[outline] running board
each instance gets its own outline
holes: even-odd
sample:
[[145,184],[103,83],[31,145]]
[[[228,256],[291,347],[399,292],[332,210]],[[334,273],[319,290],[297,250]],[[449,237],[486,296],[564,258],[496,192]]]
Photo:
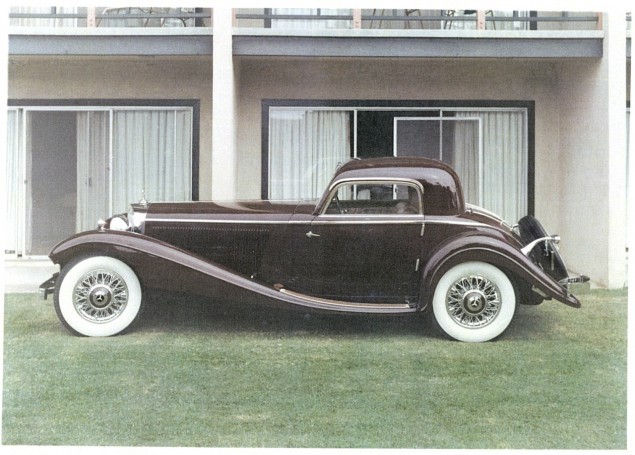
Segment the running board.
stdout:
[[407,313],[416,312],[417,308],[408,304],[402,304],[380,303],[375,304],[371,303],[358,303],[333,300],[309,296],[285,289],[278,285],[274,287],[282,294],[304,301],[309,306],[314,308],[325,309],[331,311],[354,313],[378,313],[382,314],[395,313]]

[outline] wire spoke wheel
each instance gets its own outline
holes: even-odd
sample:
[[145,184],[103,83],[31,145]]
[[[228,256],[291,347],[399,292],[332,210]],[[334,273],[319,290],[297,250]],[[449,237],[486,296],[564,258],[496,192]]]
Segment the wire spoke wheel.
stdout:
[[451,286],[447,294],[446,301],[447,310],[450,316],[460,325],[467,328],[476,328],[485,326],[491,323],[498,315],[501,307],[500,292],[495,283],[482,276],[471,275],[459,279]]
[[140,312],[142,304],[142,289],[138,278],[133,270],[121,260],[106,256],[92,256],[84,258],[80,258],[65,265],[62,269],[56,285],[54,300],[56,312],[61,321],[73,334],[87,336],[112,336],[124,331],[135,321]]
[[432,304],[435,321],[445,334],[457,340],[469,342],[482,342],[491,340],[503,333],[510,323],[515,312],[516,302],[514,289],[510,280],[502,270],[491,264],[477,261],[460,263],[445,272],[438,282],[435,289]]
[[128,289],[125,282],[117,273],[107,270],[96,270],[85,274],[77,283],[74,290],[73,299],[74,304],[77,311],[83,318],[91,322],[98,323],[102,323],[110,321],[118,317],[124,310],[128,302]]

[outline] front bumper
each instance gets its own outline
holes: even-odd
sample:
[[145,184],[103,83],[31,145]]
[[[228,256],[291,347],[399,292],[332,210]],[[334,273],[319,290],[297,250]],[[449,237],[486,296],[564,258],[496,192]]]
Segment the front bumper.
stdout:
[[38,292],[43,300],[47,300],[48,295],[53,293],[55,288],[55,284],[60,273],[54,273],[49,279],[40,284]]

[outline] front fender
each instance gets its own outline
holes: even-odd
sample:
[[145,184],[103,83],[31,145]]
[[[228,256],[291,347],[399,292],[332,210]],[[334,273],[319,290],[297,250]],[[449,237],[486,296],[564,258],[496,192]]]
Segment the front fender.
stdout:
[[124,231],[110,231],[92,231],[78,234],[56,245],[49,255],[53,262],[63,266],[73,259],[95,255],[102,255],[116,257],[124,262],[134,270],[144,288],[156,289],[218,297],[223,300],[234,301],[290,308],[298,308],[345,313],[371,312],[384,313],[397,313],[415,311],[408,306],[388,305],[388,308],[370,304],[365,306],[349,305],[317,298],[313,298],[290,292],[280,285],[263,283],[237,273],[221,265],[205,259],[169,244],[141,234]]
[[430,302],[437,284],[445,272],[457,264],[468,261],[479,261],[489,263],[501,269],[541,291],[546,296],[576,308],[581,306],[579,300],[574,296],[568,294],[566,290],[553,278],[546,273],[528,257],[515,247],[496,238],[481,234],[462,236],[451,239],[436,248],[427,261],[422,273],[422,302]]
[[205,295],[218,290],[228,284],[259,293],[275,295],[275,290],[240,275],[219,264],[209,261],[165,242],[141,234],[124,231],[107,231],[91,231],[78,234],[60,243],[54,247],[49,256],[54,263],[59,263],[62,268],[69,261],[79,257],[86,257],[94,255],[102,255],[115,257],[127,263],[137,274],[144,287],[182,292],[188,292]]

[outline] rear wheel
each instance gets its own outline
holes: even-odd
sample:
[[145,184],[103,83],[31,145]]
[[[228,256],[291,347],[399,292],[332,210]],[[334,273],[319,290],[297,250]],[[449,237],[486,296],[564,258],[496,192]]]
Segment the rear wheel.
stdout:
[[435,289],[433,300],[433,311],[436,322],[447,335],[459,341],[472,342],[481,342],[488,341],[500,335],[508,326],[515,312],[516,300],[513,286],[506,274],[493,265],[481,262],[465,262],[450,269],[442,276]]
[[74,334],[95,337],[110,336],[121,332],[133,323],[140,311],[142,302],[142,292],[139,280],[133,270],[120,260],[106,256],[94,256],[70,262],[62,270],[55,290],[54,301],[56,312],[62,323]]

